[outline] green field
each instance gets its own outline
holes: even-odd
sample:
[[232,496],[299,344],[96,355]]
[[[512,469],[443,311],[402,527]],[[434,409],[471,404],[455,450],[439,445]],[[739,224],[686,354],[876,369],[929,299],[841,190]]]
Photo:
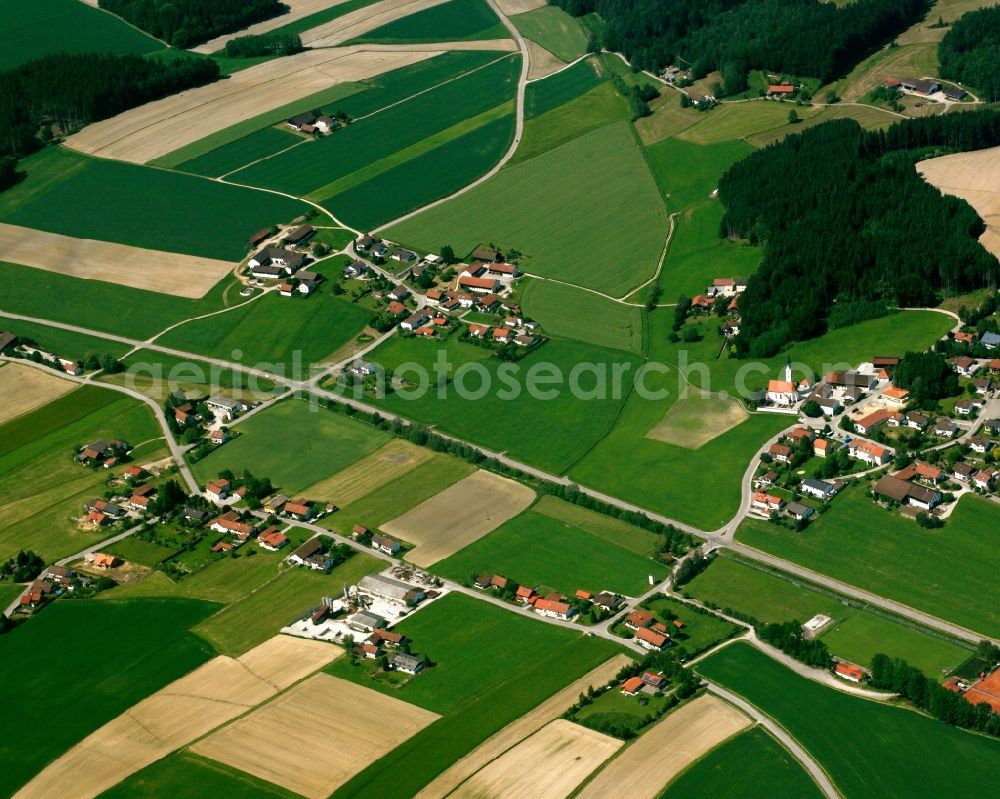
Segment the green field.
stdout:
[[319,605],[324,596],[339,594],[345,585],[354,585],[364,576],[381,568],[382,562],[366,554],[358,553],[333,569],[329,574],[302,567],[287,571],[195,627],[194,631],[207,640],[222,654],[237,656],[279,633],[280,629]]
[[[361,332],[373,314],[361,306],[350,302],[346,295],[335,295],[329,281],[308,297],[282,297],[276,291],[227,313],[188,322],[171,330],[157,340],[160,345],[203,354],[252,366],[264,362],[271,365],[261,367],[276,374],[292,377],[296,368],[307,370],[350,341]],[[330,278],[340,278],[325,269],[326,263],[320,262],[308,268]]]
[[817,614],[829,615],[834,621],[822,634],[822,639],[836,656],[867,666],[872,656],[880,652],[904,659],[932,676],[950,671],[968,657],[969,649],[947,640],[943,640],[887,618],[843,604],[838,598],[818,592],[791,577],[785,578],[726,557],[722,557],[685,587],[686,591],[699,600],[712,602],[721,608],[735,609],[768,623],[797,620],[803,623]]
[[32,620],[0,639],[0,697],[11,732],[17,732],[0,750],[0,793],[8,796],[56,757],[140,700],[213,657],[211,647],[188,631],[214,610],[213,604],[182,600],[145,600],[125,602],[59,601]]
[[554,516],[527,510],[480,539],[435,565],[434,571],[458,581],[470,582],[473,576],[484,572],[499,573],[530,587],[552,589],[570,597],[579,588],[595,593],[606,589],[629,596],[639,596],[648,586],[647,576],[652,575],[659,581],[668,574],[665,566],[628,550]]
[[176,167],[180,170],[200,175],[215,177],[237,170],[256,160],[271,156],[296,144],[304,144],[309,140],[289,130],[272,127],[265,127],[239,139],[219,147],[199,157],[183,162]]
[[798,123],[791,124],[747,136],[745,141],[756,147],[763,147],[792,133],[832,120],[844,118],[854,119],[864,128],[868,130],[887,127],[900,119],[889,112],[871,106],[859,105],[835,105],[822,108],[819,113],[812,115]]
[[1000,765],[1000,741],[965,732],[912,711],[851,696],[803,678],[747,644],[738,642],[716,653],[697,666],[698,673],[741,695],[780,724],[819,762],[846,799],[879,796],[961,796],[978,793],[983,785],[990,784]]
[[19,168],[29,173],[27,179],[0,195],[0,219],[5,222],[81,238],[91,238],[142,247],[235,261],[245,256],[247,236],[255,230],[296,217],[309,209],[304,204],[278,195],[223,184],[175,172],[109,160],[89,158],[64,148],[48,147],[20,162]]
[[[1000,635],[1000,610],[992,603],[981,601],[992,589],[1000,564],[994,542],[987,533],[1000,529],[1000,506],[974,496],[963,497],[942,529],[924,530],[895,512],[885,511],[866,498],[861,487],[846,490],[834,501],[830,511],[816,519],[803,534],[794,534],[765,522],[745,521],[738,532],[740,542],[765,550],[851,584],[959,624],[986,636]],[[958,553],[960,568],[948,567],[945,553]]]
[[269,477],[277,488],[289,495],[337,472],[372,452],[389,439],[389,434],[352,420],[348,417],[322,408],[314,408],[306,400],[287,400],[267,408],[238,426],[242,435],[214,451],[193,466],[195,475],[203,482],[213,479],[227,468],[240,475],[247,468],[258,477]]
[[[674,138],[669,138],[645,148],[651,170],[665,198],[670,211],[680,211],[709,202],[711,193],[717,186],[718,180],[731,165],[751,152],[752,148],[741,142],[730,142],[708,145],[697,144]],[[716,230],[710,238],[718,238]]]
[[640,308],[617,303],[581,289],[543,280],[530,280],[523,288],[521,303],[525,313],[540,324],[546,334],[640,354],[643,347],[643,316]]
[[[666,212],[638,146],[626,122],[601,128],[558,148],[508,168],[476,188],[387,231],[389,237],[428,251],[450,242],[457,253],[466,253],[482,242],[496,242],[503,250],[515,248],[525,255],[524,270],[621,296],[653,273],[666,232]],[[587,179],[594,190],[586,190],[572,165],[588,163]]]
[[362,666],[354,669],[342,658],[327,670],[444,714],[440,719],[367,768],[333,795],[338,798],[407,799],[481,742],[614,654],[617,648],[607,640],[585,637],[576,631],[561,629],[461,595],[449,594],[395,627],[413,639],[413,651],[427,654],[437,664],[401,688],[393,688],[380,681],[369,681]]
[[509,33],[489,6],[482,0],[449,0],[449,1],[414,13],[374,29],[347,43],[352,44],[362,43],[395,44],[473,40],[504,39],[509,37]]
[[653,557],[657,552],[662,541],[661,536],[610,516],[561,500],[549,495],[542,495],[532,507],[533,511],[579,529],[593,536],[613,543],[617,546],[646,558]]
[[[135,400],[102,388],[87,386],[75,390],[38,409],[0,426],[0,495],[4,500],[0,507],[0,560],[12,556],[20,549],[33,549],[49,562],[71,554],[105,537],[106,533],[78,527],[74,520],[82,511],[85,502],[106,490],[107,471],[90,469],[74,462],[75,447],[96,439],[119,437],[134,445],[162,435],[148,407]],[[159,452],[146,453],[156,458]]]
[[43,324],[5,318],[0,324],[3,329],[15,333],[21,340],[33,340],[39,348],[60,357],[72,360],[82,360],[92,354],[100,357],[107,353],[120,357],[130,349],[128,345],[94,336],[69,331]]
[[532,120],[585,94],[602,82],[602,77],[598,75],[594,59],[587,59],[544,79],[530,82],[526,87],[525,100],[525,120]]
[[101,795],[102,799],[156,799],[167,796],[183,799],[212,795],[222,797],[238,797],[242,799],[298,799],[299,795],[246,773],[213,760],[201,757],[187,750],[182,750],[157,761],[136,773]]
[[147,53],[163,48],[163,44],[111,14],[105,13],[76,0],[44,0],[40,2],[25,2],[21,0],[0,0],[0,17],[4,20],[0,31],[0,70],[9,70],[29,60],[57,53],[112,52],[119,55]]
[[806,120],[821,111],[819,107],[805,106],[797,106],[790,102],[778,101],[754,101],[748,102],[724,104],[706,113],[701,114],[699,121],[677,134],[679,138],[699,144],[714,144],[745,139],[755,134],[783,127],[789,127],[788,116],[793,109],[800,119]]
[[823,794],[797,760],[763,728],[755,727],[730,738],[691,765],[670,783],[659,799],[770,799],[775,796],[794,797],[798,799],[820,799]]
[[570,62],[583,55],[587,50],[587,36],[580,22],[560,8],[553,6],[545,6],[525,13],[514,15],[511,20],[522,35],[548,50],[564,62]]

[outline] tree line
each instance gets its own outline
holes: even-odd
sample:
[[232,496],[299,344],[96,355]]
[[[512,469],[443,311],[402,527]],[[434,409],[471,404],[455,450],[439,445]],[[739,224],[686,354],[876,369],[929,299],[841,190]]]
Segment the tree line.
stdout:
[[99,7],[117,15],[157,38],[179,48],[187,48],[204,42],[217,36],[246,28],[250,25],[288,12],[290,7],[276,0],[99,0]]
[[1000,5],[968,12],[954,23],[939,45],[938,52],[941,76],[973,87],[981,94],[980,98],[992,102],[1000,99]]
[[[719,197],[726,209],[719,234],[765,245],[762,262],[740,299],[741,331],[735,342],[738,357],[770,357],[794,341],[818,337],[832,325],[883,314],[889,306],[935,306],[943,295],[996,286],[1000,263],[977,242],[985,224],[967,202],[941,193],[918,174],[913,165],[921,159],[951,152],[980,149],[1000,145],[1000,114],[993,109],[900,122],[883,131],[864,132],[854,120],[836,120],[816,126],[757,151],[733,165],[719,181]],[[836,320],[833,309],[844,302],[851,306]]]
[[235,37],[227,42],[224,49],[225,55],[232,58],[245,58],[272,55],[286,56],[300,52],[303,48],[300,36],[296,34],[286,34],[274,32],[260,35],[250,35]]
[[677,61],[689,64],[696,79],[714,70],[722,70],[724,88],[729,95],[746,89],[746,73],[753,68],[819,78],[823,83],[843,74],[925,15],[931,0],[859,0],[843,5],[817,0],[549,0],[574,16],[595,12],[606,22],[600,43],[606,49],[623,53],[637,67],[655,71]]

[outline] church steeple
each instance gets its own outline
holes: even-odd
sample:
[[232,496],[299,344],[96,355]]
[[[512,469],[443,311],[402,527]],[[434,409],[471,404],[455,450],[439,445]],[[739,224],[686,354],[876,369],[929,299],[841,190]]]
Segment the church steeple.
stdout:
[[785,376],[785,381],[790,383],[793,382],[792,366],[790,361],[790,357],[786,357]]

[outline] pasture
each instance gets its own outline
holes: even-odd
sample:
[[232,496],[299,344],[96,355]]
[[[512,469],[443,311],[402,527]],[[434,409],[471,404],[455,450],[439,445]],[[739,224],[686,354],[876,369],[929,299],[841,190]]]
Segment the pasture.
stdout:
[[56,372],[46,369],[40,369],[16,363],[0,364],[0,425],[42,406],[75,388],[75,384],[58,376]]
[[733,399],[723,399],[706,394],[694,394],[677,400],[658,423],[645,435],[649,438],[666,443],[691,449],[697,449],[718,436],[723,434],[750,418],[749,414],[739,402]]
[[736,642],[698,664],[697,671],[709,679],[737,693],[785,728],[821,764],[845,799],[859,799],[872,796],[957,796],[977,791],[1000,767],[1000,741],[962,731],[902,707],[894,707],[855,697],[801,677],[744,642]]
[[[924,532],[894,511],[883,510],[866,498],[861,487],[844,491],[827,514],[820,516],[802,536],[783,536],[769,523],[746,521],[737,533],[740,542],[775,554],[833,577],[954,622],[984,635],[995,636],[1000,632],[1000,611],[992,604],[979,601],[984,592],[989,592],[998,568],[997,551],[990,537],[982,532],[1000,528],[1000,506],[971,495],[963,496],[943,528]],[[961,569],[943,568],[942,557],[945,552],[961,552]],[[914,535],[919,532],[920,546],[914,546]]]
[[571,794],[591,773],[615,753],[623,745],[622,741],[575,724],[564,719],[556,719],[536,733],[518,744],[479,771],[451,794],[458,799],[476,799],[483,796],[528,796],[540,799],[563,799]]
[[57,792],[92,798],[143,768],[274,696],[342,654],[342,650],[323,643],[278,635],[237,660],[219,656],[143,699],[98,729],[35,776],[19,794],[26,799],[51,796]]
[[810,116],[802,121],[747,136],[744,140],[755,147],[762,147],[785,136],[828,121],[844,118],[854,119],[862,127],[869,130],[886,127],[900,119],[886,110],[874,106],[860,105],[834,105],[822,108],[819,113]]
[[541,279],[522,281],[521,305],[528,316],[538,322],[548,335],[574,339],[586,343],[641,354],[643,347],[643,316],[640,308],[617,303],[578,288]]
[[524,37],[533,41],[553,54],[563,62],[572,62],[587,52],[587,36],[582,26],[578,20],[556,6],[547,6],[516,15],[510,19]]
[[[726,739],[750,726],[750,719],[730,705],[712,696],[704,695],[690,701],[655,724],[596,775],[578,795],[582,799],[656,799],[664,785],[685,768]],[[642,766],[655,758],[657,765],[655,769]]]
[[762,727],[754,727],[730,738],[693,763],[670,783],[659,799],[768,799],[776,795],[809,799],[821,799],[822,793],[796,759]]
[[[669,211],[682,211],[694,206],[709,202],[721,176],[731,165],[751,152],[751,148],[743,142],[726,142],[715,144],[697,144],[675,138],[669,138],[646,147],[645,151],[651,170],[664,197]],[[703,285],[698,291],[704,291]]]
[[204,482],[213,479],[226,468],[240,474],[248,468],[258,477],[269,476],[274,485],[289,496],[345,468],[374,451],[389,440],[389,434],[352,420],[348,417],[322,408],[314,408],[305,400],[289,400],[280,402],[256,414],[238,427],[242,435],[215,450],[194,466],[196,476]]
[[434,457],[434,452],[400,439],[392,439],[371,454],[329,477],[314,484],[301,492],[304,496],[321,498],[342,507],[357,501],[385,485],[396,481],[420,465],[429,461]]
[[489,6],[482,0],[449,0],[420,10],[371,30],[354,39],[349,43],[400,44],[473,40],[503,39],[509,38],[509,33]]
[[11,224],[48,231],[76,238],[88,238],[145,248],[236,262],[246,254],[246,237],[251,231],[280,222],[286,222],[308,210],[304,204],[292,199],[237,186],[231,186],[175,172],[83,156],[64,148],[48,147],[20,162],[20,168],[28,172],[28,178],[0,196],[0,219]]
[[[7,718],[18,725],[17,744],[0,748],[0,792],[9,797],[43,767],[105,723],[149,695],[207,661],[215,652],[188,630],[216,609],[211,603],[181,600],[141,600],[124,602],[59,601],[26,624],[0,638],[0,693]],[[46,657],[41,654],[51,650],[54,642],[59,642],[59,657]],[[49,722],[59,716],[60,724]]]
[[837,597],[814,590],[800,580],[764,571],[732,558],[717,558],[710,568],[687,585],[685,590],[699,600],[712,602],[722,608],[733,608],[768,623],[796,620],[804,622],[821,612],[835,621],[822,630],[821,637],[834,655],[867,666],[873,655],[882,652],[894,657],[901,657],[930,675],[946,674],[968,657],[969,650],[959,644],[933,636],[899,622],[844,604]]
[[[195,744],[191,751],[279,785],[311,799],[323,799],[362,769],[437,719],[436,714],[358,685],[320,673],[296,686],[273,701],[213,733]],[[337,741],[335,758],[303,758],[303,753],[321,742]],[[340,654],[340,648],[330,644],[319,644]]]
[[667,574],[665,566],[556,517],[529,510],[505,523],[491,533],[437,564],[436,571],[457,581],[470,581],[473,576],[484,572],[497,573],[545,593],[545,589],[553,589],[570,597],[580,588],[596,593],[602,590],[610,590],[630,596],[639,596],[648,586],[648,574],[661,581]]
[[162,49],[164,45],[115,16],[101,11],[77,0],[47,0],[43,3],[26,3],[21,0],[1,0],[0,15],[4,21],[0,34],[0,70],[12,69],[27,61],[56,53],[112,52],[118,55],[147,53]]
[[[172,329],[157,340],[160,345],[257,366],[280,377],[306,376],[314,366],[351,341],[363,330],[372,315],[372,311],[350,301],[347,295],[334,294],[329,280],[308,297],[283,297],[276,291],[224,314],[190,321]],[[329,278],[340,277],[322,261],[309,268]]]
[[531,489],[513,480],[480,470],[458,482],[399,517],[385,523],[380,527],[387,533],[416,546],[406,554],[406,559],[423,569],[468,546],[503,524],[529,506],[536,496]]
[[800,119],[806,120],[822,111],[817,107],[796,105],[790,102],[767,100],[756,100],[740,103],[728,103],[701,114],[698,121],[676,134],[677,138],[699,144],[718,144],[746,139],[753,135],[783,127],[790,127],[788,120],[789,112],[793,109]]
[[[460,197],[429,210],[386,231],[389,237],[429,251],[450,242],[457,252],[467,252],[483,241],[495,241],[503,250],[515,248],[524,254],[524,270],[620,296],[653,274],[666,232],[666,213],[642,154],[625,122],[601,128],[535,158],[510,167]],[[594,190],[583,192],[571,164],[590,163],[588,179]],[[629,256],[623,263],[620,242],[621,231],[629,230]]]

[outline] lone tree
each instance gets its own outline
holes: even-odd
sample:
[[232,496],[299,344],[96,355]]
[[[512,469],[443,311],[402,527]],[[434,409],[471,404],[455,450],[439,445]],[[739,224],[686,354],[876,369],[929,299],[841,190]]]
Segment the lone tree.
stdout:
[[790,109],[788,116],[788,124],[794,124],[799,123],[800,119],[795,109]]

